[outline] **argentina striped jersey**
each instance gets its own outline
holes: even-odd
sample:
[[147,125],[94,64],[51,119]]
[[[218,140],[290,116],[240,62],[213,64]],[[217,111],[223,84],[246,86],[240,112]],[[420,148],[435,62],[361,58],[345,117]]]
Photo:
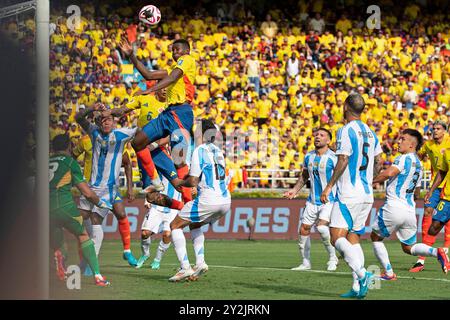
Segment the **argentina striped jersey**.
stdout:
[[92,142],[92,170],[89,185],[96,187],[106,187],[117,186],[119,183],[119,177],[122,161],[122,157],[125,145],[129,141],[133,138],[138,128],[127,128],[113,129],[109,134],[103,135],[98,126],[91,124],[88,133]]
[[374,163],[374,158],[382,152],[381,146],[376,135],[366,124],[359,120],[353,120],[340,129],[337,134],[337,146],[336,155],[346,155],[349,157],[347,167],[337,182],[337,196],[340,202],[345,203],[373,203],[373,190],[372,186]]
[[393,164],[400,172],[396,177],[390,179],[387,184],[386,193],[386,198],[388,202],[400,203],[411,207],[415,207],[414,194],[415,189],[420,185],[423,174],[421,162],[415,153],[409,153],[398,156],[395,160]]
[[[315,150],[306,154],[303,165],[303,169],[304,168],[308,170],[309,178],[311,183],[311,187],[309,196],[307,201],[315,205],[321,205],[323,204],[320,199],[321,194],[330,180],[332,176],[334,168],[337,162],[337,158],[332,150],[328,150],[321,156],[318,155]],[[334,203],[336,194],[336,186],[334,186],[329,196],[329,201]]]

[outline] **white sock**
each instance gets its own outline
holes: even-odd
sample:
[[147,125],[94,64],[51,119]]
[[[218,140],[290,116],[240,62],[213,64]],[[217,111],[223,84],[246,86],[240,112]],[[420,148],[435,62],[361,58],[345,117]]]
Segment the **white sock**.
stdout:
[[357,292],[359,292],[360,288],[359,280],[358,275],[354,272],[352,270],[352,279],[353,277],[352,289]]
[[329,260],[338,260],[336,256],[335,249],[331,244],[330,241],[330,234],[329,227],[324,225],[321,225],[316,227],[321,236],[322,241],[329,255]]
[[365,263],[365,259],[363,251],[361,246],[358,242],[357,244],[353,244],[353,247],[355,251],[356,251],[358,255],[358,259],[359,259],[363,267],[364,267]]
[[413,245],[411,249],[411,254],[414,256],[424,256],[428,257],[432,256],[433,257],[437,257],[437,249],[422,243],[418,243],[414,245]]
[[388,252],[383,242],[381,241],[374,241],[373,243],[372,241],[375,256],[376,256],[380,263],[383,267],[386,272],[389,276],[392,276],[394,272],[390,263]]
[[90,218],[83,220],[83,224],[89,236],[92,238],[93,231],[92,228],[92,224]]
[[308,236],[299,235],[299,241],[298,243],[300,255],[303,260],[303,264],[308,265],[310,265],[310,246],[311,246],[310,242],[310,238],[309,234]]
[[181,266],[181,268],[185,269],[189,269],[190,265],[187,254],[186,245],[186,240],[182,229],[174,229],[171,234],[172,238],[172,240],[176,253],[177,256]]
[[204,263],[205,262],[204,257],[204,246],[205,238],[203,232],[200,227],[199,228],[191,230],[192,241],[196,258],[196,265],[198,266]]
[[92,239],[94,243],[95,250],[97,257],[99,254],[99,253],[102,243],[104,235],[103,228],[102,230],[102,225],[92,225]]
[[166,244],[166,243],[162,242],[164,241],[162,239],[159,244],[158,249],[156,253],[155,260],[160,261],[161,261],[165,253],[169,248],[171,243],[170,242]]
[[342,255],[349,266],[357,275],[360,280],[365,276],[366,270],[363,265],[360,259],[360,253],[358,248],[352,245],[346,238],[342,237],[337,239],[335,243],[335,247]]
[[150,235],[147,239],[141,238],[141,245],[142,255],[149,257],[150,255],[150,251],[151,237]]

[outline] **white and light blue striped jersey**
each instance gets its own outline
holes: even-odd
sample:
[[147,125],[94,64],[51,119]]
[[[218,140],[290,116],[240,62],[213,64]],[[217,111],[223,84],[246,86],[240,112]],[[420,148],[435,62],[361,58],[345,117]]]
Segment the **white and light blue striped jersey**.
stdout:
[[374,160],[376,156],[382,153],[380,144],[376,135],[366,124],[359,120],[355,120],[350,122],[338,130],[337,137],[337,146],[336,155],[345,155],[349,156],[348,165],[343,173],[337,182],[337,197],[341,203],[373,203],[373,191],[372,184],[373,178]]
[[138,128],[122,128],[112,130],[109,134],[105,135],[102,134],[98,126],[91,124],[88,133],[92,142],[92,170],[89,185],[96,187],[109,187],[119,185],[119,177],[122,161],[122,157],[125,145],[129,141],[133,138]]
[[191,165],[189,175],[201,178],[200,179],[198,187],[198,197],[200,202],[211,204],[225,204],[230,203],[231,199],[229,191],[226,184],[226,178],[225,159],[221,150],[212,143],[206,143],[198,146],[193,152],[191,160]]
[[390,179],[387,184],[386,193],[386,200],[390,203],[400,203],[411,207],[415,207],[414,194],[416,187],[420,186],[423,174],[421,162],[415,153],[409,153],[398,156],[395,160],[393,164],[400,172],[397,176]]
[[[178,201],[181,201],[181,195],[182,194],[177,191],[166,177],[159,173],[160,178],[162,182],[164,185],[164,190],[160,193],[167,195],[169,198],[174,199]],[[157,210],[166,214],[174,213],[178,212],[178,210],[167,208],[169,207],[164,207],[152,204],[152,208],[153,207]]]
[[[332,176],[334,168],[337,162],[337,158],[334,152],[330,150],[328,150],[321,156],[318,155],[315,150],[306,154],[304,161],[303,168],[307,169],[309,174],[309,178],[311,183],[310,193],[307,201],[315,205],[323,205],[320,199],[322,192],[330,180]],[[336,195],[336,186],[334,186],[329,196],[329,201],[334,203]]]

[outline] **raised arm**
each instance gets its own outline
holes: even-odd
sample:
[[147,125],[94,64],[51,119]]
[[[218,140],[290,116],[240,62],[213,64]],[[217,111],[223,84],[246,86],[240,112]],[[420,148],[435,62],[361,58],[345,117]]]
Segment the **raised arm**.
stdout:
[[95,103],[93,107],[89,107],[79,111],[75,116],[75,119],[78,124],[82,127],[85,132],[89,132],[89,129],[90,123],[86,118],[87,116],[91,114],[95,111],[101,111],[106,110],[106,108],[103,104],[99,103]]
[[305,168],[303,168],[302,172],[295,185],[293,188],[287,191],[283,194],[284,197],[288,199],[292,199],[296,197],[298,193],[303,187],[305,185],[309,178],[308,170]]
[[168,75],[167,71],[163,70],[159,70],[151,71],[146,68],[143,63],[139,61],[135,55],[134,55],[132,47],[125,35],[122,35],[122,38],[119,44],[119,47],[122,52],[133,64],[138,70],[141,74],[146,80],[160,80]]
[[183,76],[183,72],[180,68],[175,68],[169,75],[165,77],[156,84],[149,89],[141,92],[138,92],[134,95],[136,96],[149,94],[156,91],[166,88],[179,79]]
[[331,193],[333,187],[336,183],[337,181],[342,175],[346,169],[348,165],[348,156],[343,154],[339,154],[337,163],[334,169],[333,174],[329,182],[323,192],[320,198],[322,203],[327,203],[328,201],[329,194]]

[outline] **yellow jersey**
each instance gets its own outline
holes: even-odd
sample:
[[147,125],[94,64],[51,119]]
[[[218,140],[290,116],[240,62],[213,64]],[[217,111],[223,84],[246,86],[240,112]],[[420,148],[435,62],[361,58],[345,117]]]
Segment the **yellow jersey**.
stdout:
[[174,83],[169,86],[167,90],[167,101],[168,105],[191,103],[194,98],[195,87],[194,86],[196,71],[196,63],[194,58],[190,55],[182,55],[177,61],[169,70],[169,75],[174,69],[178,68],[183,71],[183,76]]
[[[444,154],[450,147],[450,136],[445,134],[443,141],[439,144],[432,140],[427,141],[424,145],[423,150],[428,156],[430,160],[432,172],[432,180],[434,180],[438,170],[438,166]],[[440,189],[445,185],[445,179],[439,187]]]
[[84,156],[83,173],[86,180],[89,181],[91,175],[92,163],[92,145],[90,137],[87,135],[83,135],[78,141],[78,142],[72,151],[73,155],[77,158],[81,156],[84,152]]
[[126,108],[133,110],[140,109],[140,113],[138,119],[137,124],[139,128],[143,128],[149,121],[157,117],[167,106],[167,102],[162,102],[157,99],[155,95],[141,95],[133,98],[130,102],[126,104]]
[[447,172],[445,177],[443,181],[442,190],[440,196],[440,198],[445,200],[450,201],[450,172],[449,168],[450,160],[450,149],[445,149],[444,154],[440,157],[439,162],[437,168],[442,171],[446,171]]

